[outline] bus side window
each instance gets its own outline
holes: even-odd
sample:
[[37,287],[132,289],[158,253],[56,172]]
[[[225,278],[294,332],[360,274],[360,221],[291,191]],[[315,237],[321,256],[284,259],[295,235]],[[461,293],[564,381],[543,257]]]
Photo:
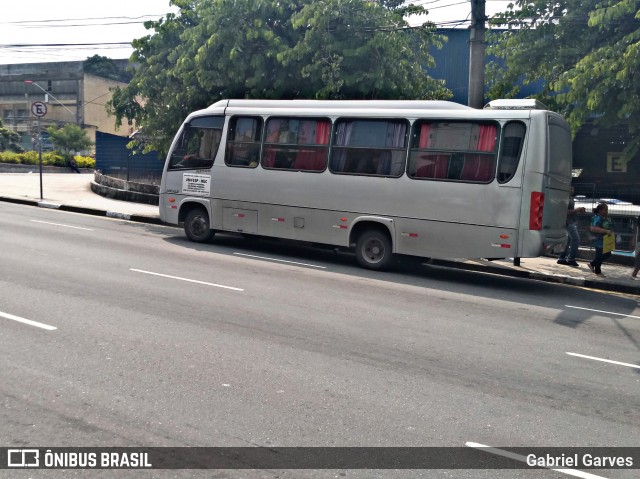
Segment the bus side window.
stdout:
[[257,168],[259,160],[262,132],[262,118],[256,117],[245,117],[237,116],[230,119],[225,160],[226,166],[247,167]]
[[400,177],[404,171],[406,158],[408,124],[406,120],[379,120],[341,119],[336,122],[336,127],[330,161],[330,169],[332,173],[372,176]]
[[286,170],[312,172],[320,172],[325,171],[328,157],[328,149],[330,126],[330,121],[325,118],[304,118],[272,117],[267,120],[266,127],[265,141],[262,159],[262,167],[266,169]]
[[170,168],[177,169],[211,168],[220,140],[221,134],[221,130],[186,128],[180,142],[171,155]]
[[221,142],[222,130],[224,123],[224,116],[206,116],[193,119],[190,123],[185,125],[180,137],[171,153],[169,165],[169,169],[207,169],[212,167],[214,161]]
[[515,174],[517,169],[522,151],[526,129],[525,124],[518,122],[510,122],[504,127],[503,132],[498,165],[498,183],[505,183],[511,180]]
[[458,181],[481,183],[488,183],[492,181],[495,172],[497,137],[498,127],[496,123],[482,122],[466,122],[418,121],[414,124],[408,170],[409,178]]

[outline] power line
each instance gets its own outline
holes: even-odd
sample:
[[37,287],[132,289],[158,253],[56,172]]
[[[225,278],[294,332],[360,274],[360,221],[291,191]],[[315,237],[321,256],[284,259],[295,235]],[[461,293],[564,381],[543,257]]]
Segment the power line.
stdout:
[[111,42],[107,43],[68,43],[34,44],[0,44],[0,48],[17,48],[40,47],[93,47],[97,46],[118,45],[131,45],[131,42]]
[[[15,21],[4,22],[0,22],[0,25],[11,25],[34,24],[47,23],[62,22],[75,21],[98,20],[138,20],[150,17],[155,18],[164,16],[166,14],[146,14],[146,15],[134,17],[121,16],[107,17],[92,17],[84,18],[62,19],[27,20]],[[142,23],[140,22],[134,22],[137,23]]]

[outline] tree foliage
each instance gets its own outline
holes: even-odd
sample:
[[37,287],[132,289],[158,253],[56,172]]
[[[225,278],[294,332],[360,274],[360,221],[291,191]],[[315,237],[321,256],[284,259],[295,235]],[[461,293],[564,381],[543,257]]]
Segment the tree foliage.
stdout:
[[491,22],[496,26],[509,27],[509,32],[493,35],[495,43],[488,51],[500,60],[490,66],[488,76],[491,82],[490,97],[508,97],[517,94],[519,81],[528,82],[543,81],[543,91],[538,97],[566,116],[575,132],[588,120],[593,119],[597,124],[610,125],[622,122],[627,124],[634,140],[627,144],[625,153],[630,156],[636,154],[640,145],[640,83],[636,80],[640,71],[640,0],[585,0],[581,2],[566,0],[516,0],[508,11],[496,16]]
[[222,98],[255,98],[278,99],[306,98],[329,99],[368,99],[379,98],[444,99],[452,96],[442,82],[429,77],[423,70],[434,65],[428,48],[441,44],[442,38],[434,34],[435,25],[428,23],[411,29],[403,16],[424,11],[421,7],[404,6],[401,0],[172,0],[179,10],[156,22],[147,22],[146,27],[155,32],[133,42],[134,50],[131,60],[140,66],[127,88],[116,89],[108,106],[119,126],[124,119],[135,120],[156,148],[166,149],[180,123],[189,112],[203,108]]
[[120,68],[113,60],[107,57],[96,55],[94,55],[83,62],[83,68],[84,72],[97,76],[126,83],[130,81],[132,77],[132,73],[128,72],[125,68]]
[[93,144],[86,135],[85,131],[77,125],[73,124],[67,124],[62,128],[58,128],[55,126],[50,126],[47,130],[51,141],[56,149],[60,151],[66,158],[71,158],[71,153],[89,149]]
[[0,151],[10,151],[18,153],[25,151],[20,144],[21,137],[18,133],[4,127],[2,122],[0,119]]

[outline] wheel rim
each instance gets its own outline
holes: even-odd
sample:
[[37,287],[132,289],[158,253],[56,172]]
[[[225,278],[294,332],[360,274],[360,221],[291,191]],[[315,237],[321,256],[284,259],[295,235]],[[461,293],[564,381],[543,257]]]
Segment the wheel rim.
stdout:
[[206,220],[202,216],[198,215],[193,218],[190,224],[190,229],[194,236],[198,237],[202,237],[207,233],[208,229],[208,225]]
[[363,246],[363,257],[370,263],[378,263],[384,259],[385,255],[385,248],[383,242],[378,239],[369,239]]

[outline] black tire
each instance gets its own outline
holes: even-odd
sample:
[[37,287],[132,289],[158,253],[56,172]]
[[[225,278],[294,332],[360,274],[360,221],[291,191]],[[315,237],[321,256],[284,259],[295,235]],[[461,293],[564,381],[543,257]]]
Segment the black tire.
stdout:
[[391,263],[393,255],[392,248],[392,244],[389,235],[377,229],[369,229],[361,233],[357,239],[355,252],[358,263],[365,268],[373,270],[382,270],[388,268]]
[[210,221],[207,212],[202,208],[196,208],[187,213],[184,223],[184,231],[189,240],[199,243],[209,242],[214,236],[215,232],[210,229]]

